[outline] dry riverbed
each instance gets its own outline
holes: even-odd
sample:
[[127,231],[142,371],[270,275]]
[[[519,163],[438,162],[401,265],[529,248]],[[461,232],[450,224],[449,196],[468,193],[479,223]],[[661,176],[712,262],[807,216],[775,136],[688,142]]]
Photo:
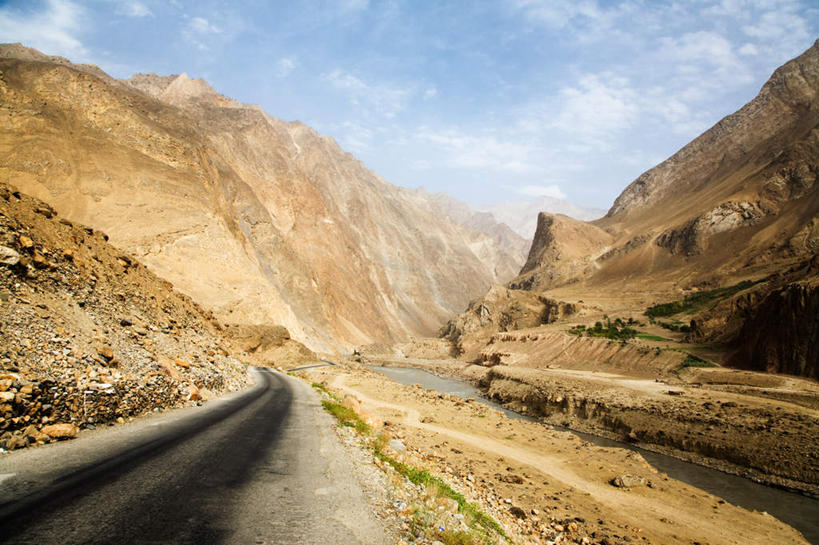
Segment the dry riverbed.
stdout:
[[[498,521],[515,543],[676,544],[776,544],[807,543],[798,532],[768,514],[748,511],[655,471],[639,454],[621,449],[596,447],[567,432],[556,431],[538,423],[508,419],[501,413],[483,405],[415,386],[403,386],[365,367],[353,364],[299,372],[307,379],[320,384],[358,410],[372,426],[399,441],[404,449],[393,454],[408,464],[428,469]],[[415,539],[407,533],[408,543]]]

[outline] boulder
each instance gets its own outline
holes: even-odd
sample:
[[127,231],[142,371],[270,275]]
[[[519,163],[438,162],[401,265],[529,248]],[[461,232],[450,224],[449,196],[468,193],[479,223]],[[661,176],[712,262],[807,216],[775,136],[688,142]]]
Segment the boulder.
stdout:
[[75,438],[79,429],[74,424],[68,423],[61,423],[59,424],[54,424],[43,427],[42,432],[51,438],[60,439]]
[[620,488],[628,488],[646,485],[646,481],[643,477],[625,474],[613,478],[610,482],[611,485]]
[[27,249],[33,248],[34,244],[33,240],[29,237],[25,235],[21,235],[19,238],[19,243],[22,248]]
[[20,261],[20,254],[11,248],[0,246],[0,264],[9,266],[13,266],[17,265]]
[[175,360],[174,358],[174,363],[179,367],[185,369],[190,369],[191,365],[188,361],[180,358],[176,358]]

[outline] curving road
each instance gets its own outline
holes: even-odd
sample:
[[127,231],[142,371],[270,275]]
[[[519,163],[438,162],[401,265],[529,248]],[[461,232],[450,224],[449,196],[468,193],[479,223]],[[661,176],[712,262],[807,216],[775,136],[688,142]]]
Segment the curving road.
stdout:
[[384,529],[372,516],[362,490],[351,469],[349,458],[337,443],[329,417],[321,411],[316,394],[305,383],[268,370],[255,369],[256,386],[198,407],[171,412],[110,429],[90,432],[73,441],[16,452],[0,457],[0,543],[120,544],[177,543],[297,544],[387,543],[388,537]]

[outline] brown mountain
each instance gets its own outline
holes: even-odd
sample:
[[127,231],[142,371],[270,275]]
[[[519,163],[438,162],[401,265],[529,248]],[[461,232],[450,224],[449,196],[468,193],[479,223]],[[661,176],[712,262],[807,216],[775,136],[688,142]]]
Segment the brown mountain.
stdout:
[[390,185],[329,139],[300,123],[283,122],[268,115],[257,106],[244,105],[216,93],[206,82],[185,76],[138,75],[125,82],[111,78],[95,67],[73,65],[64,59],[44,55],[16,44],[0,46],[0,175],[23,191],[47,201],[65,216],[107,231],[113,243],[131,253],[225,321],[243,324],[280,324],[312,348],[329,349],[370,342],[385,342],[433,332],[451,315],[494,283],[508,281],[523,262],[516,250],[508,252],[492,237],[452,220],[430,196]]
[[[558,215],[540,213],[536,234],[525,266],[508,287],[539,292],[559,300],[584,302],[601,312],[640,315],[652,304],[686,299],[690,304],[669,309],[678,329],[687,330],[686,340],[728,348],[716,357],[733,366],[817,377],[819,370],[819,323],[816,319],[819,297],[816,257],[819,250],[819,40],[805,53],[776,70],[755,99],[711,128],[663,163],[641,175],[623,191],[605,217],[589,223]],[[736,289],[712,293],[714,288],[734,285],[747,280]]]

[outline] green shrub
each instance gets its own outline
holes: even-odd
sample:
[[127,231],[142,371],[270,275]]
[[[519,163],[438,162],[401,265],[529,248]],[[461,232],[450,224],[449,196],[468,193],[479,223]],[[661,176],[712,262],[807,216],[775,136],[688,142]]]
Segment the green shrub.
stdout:
[[754,281],[746,280],[734,285],[705,291],[701,291],[687,295],[684,299],[652,306],[647,309],[644,314],[650,318],[662,317],[666,317],[683,312],[687,312],[700,309],[710,302],[732,296],[765,280],[762,280]]
[[358,432],[362,434],[369,434],[371,430],[369,425],[362,419],[351,409],[333,401],[323,400],[322,405],[324,409],[335,417],[339,421],[340,425],[354,428]]
[[681,367],[696,367],[709,368],[718,367],[718,365],[708,361],[702,359],[694,355],[688,354],[685,360],[682,362]]
[[669,339],[659,336],[642,332],[638,333],[637,337],[644,340],[659,341],[669,341]]

